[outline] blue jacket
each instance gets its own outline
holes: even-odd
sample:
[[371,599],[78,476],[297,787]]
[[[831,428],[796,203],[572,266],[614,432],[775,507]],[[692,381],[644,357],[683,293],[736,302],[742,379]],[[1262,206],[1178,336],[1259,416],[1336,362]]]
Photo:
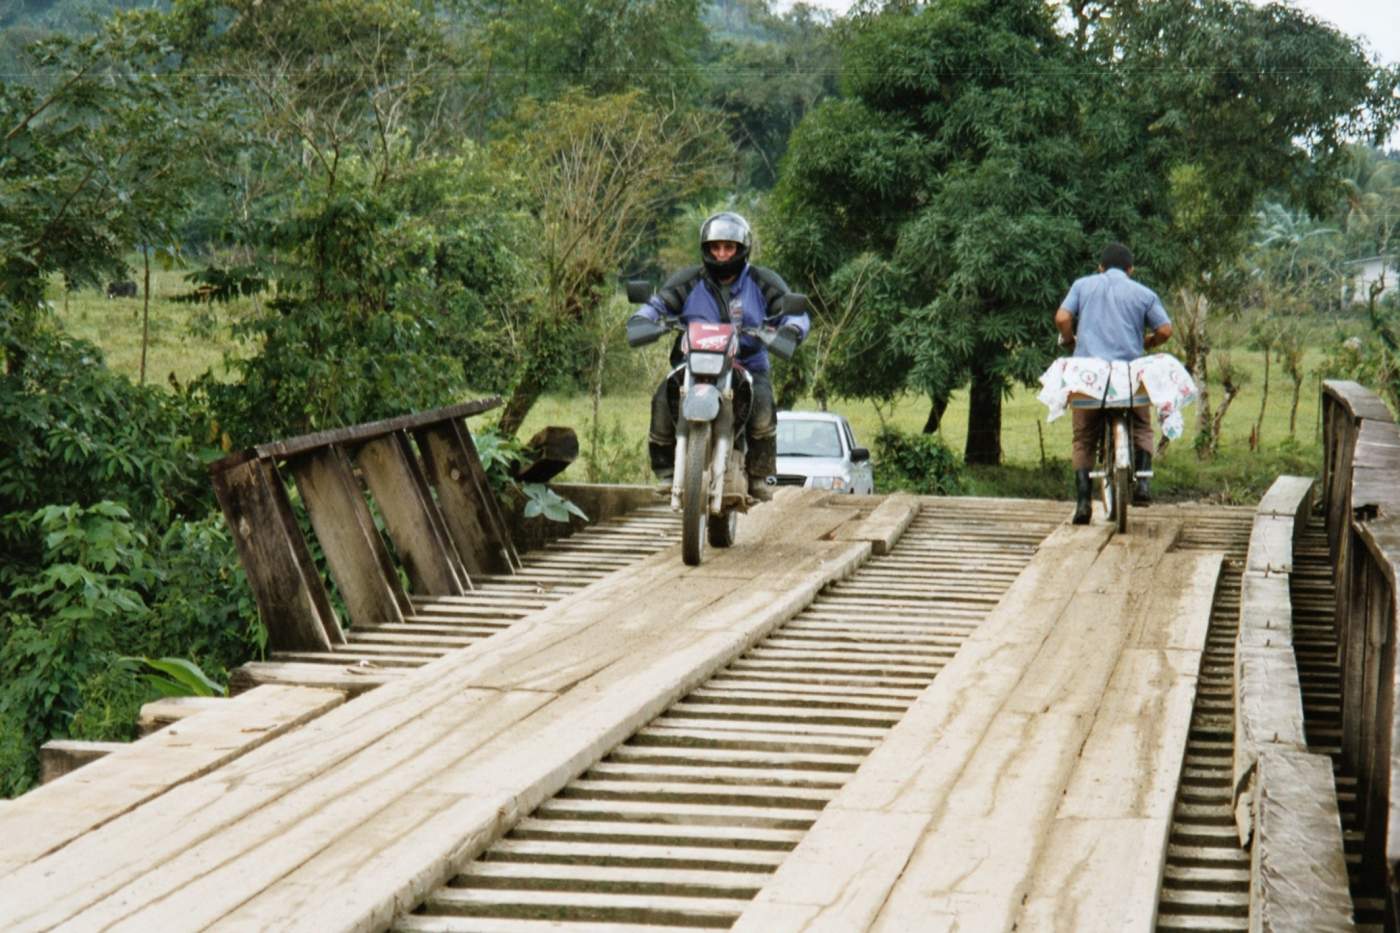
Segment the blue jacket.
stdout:
[[[729,315],[721,294],[727,290],[729,297],[738,299],[742,304],[744,325],[755,327],[763,325],[773,304],[790,290],[780,276],[765,267],[746,265],[736,279],[725,288],[707,276],[703,266],[688,267],[676,273],[637,312],[654,320],[660,320],[662,316],[677,317],[686,324],[695,321],[714,323],[729,322]],[[770,364],[766,348],[757,338],[741,335],[738,361],[751,372],[768,372]],[[804,312],[798,315],[784,315],[774,324],[795,326],[804,340],[810,328],[810,316]]]

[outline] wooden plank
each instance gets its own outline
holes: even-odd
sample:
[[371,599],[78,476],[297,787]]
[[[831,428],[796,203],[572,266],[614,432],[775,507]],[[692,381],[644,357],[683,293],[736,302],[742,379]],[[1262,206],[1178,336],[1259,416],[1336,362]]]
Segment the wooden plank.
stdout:
[[1384,421],[1393,420],[1388,408],[1378,395],[1360,384],[1350,380],[1323,380],[1323,395],[1331,397],[1341,404],[1352,418],[1366,418]]
[[57,739],[44,742],[40,749],[41,784],[49,784],[57,779],[125,747],[129,743],[117,742]]
[[201,712],[217,708],[228,701],[225,697],[210,697],[189,696],[185,697],[168,697],[142,704],[137,725],[142,736],[146,735],[172,723],[179,721]]
[[1292,648],[1292,612],[1289,576],[1247,571],[1242,575],[1239,622],[1239,643],[1248,646]]
[[426,595],[462,595],[468,588],[454,545],[440,533],[441,516],[404,440],[396,433],[367,442],[357,452],[357,462],[378,505],[386,527],[406,570],[415,593]]
[[1252,800],[1256,785],[1255,767],[1260,754],[1268,748],[1291,748],[1305,751],[1307,746],[1301,697],[1300,680],[1293,647],[1255,647],[1237,644],[1235,655],[1235,738],[1233,748],[1233,788],[1237,829],[1242,845],[1247,845],[1252,833]]
[[499,407],[502,401],[499,395],[383,420],[308,434],[256,446],[252,451],[260,458],[285,458],[332,444],[348,444],[362,442],[400,431],[413,430],[428,424],[468,417]]
[[0,854],[0,878],[64,846],[183,783],[193,780],[342,704],[342,693],[292,686],[266,686],[201,711],[133,743],[122,743],[100,761],[21,797],[0,814],[0,838],[7,840]]
[[1331,758],[1294,749],[1270,749],[1263,752],[1258,761],[1258,791],[1255,798],[1254,821],[1257,833],[1251,855],[1250,930],[1273,933],[1292,931],[1312,933],[1341,933],[1356,930]]
[[[0,881],[0,897],[20,923],[128,924],[137,928],[206,926],[379,929],[403,906],[447,879],[454,866],[496,839],[517,815],[528,811],[687,691],[784,620],[800,598],[812,598],[826,582],[846,575],[869,554],[869,546],[829,540],[849,512],[798,507],[750,517],[763,542],[738,546],[697,568],[683,568],[675,548],[604,583],[630,607],[625,615],[593,592],[577,594],[489,640],[432,662],[74,842],[62,851]],[[689,616],[676,616],[677,590],[725,581],[730,593]],[[541,657],[550,653],[574,675],[546,690],[503,686],[509,683],[551,683]],[[595,631],[592,670],[577,666],[578,632],[585,627]],[[592,615],[576,615],[581,605],[592,605]]]
[[492,544],[499,548],[507,564],[518,571],[523,566],[511,536],[511,526],[504,516],[481,461],[469,428],[464,419],[456,419],[450,423],[451,430],[456,435],[458,452],[467,468],[467,474],[478,491],[478,497],[483,506],[483,513],[492,529]]
[[284,487],[274,465],[265,461],[252,460],[211,471],[211,481],[229,527],[262,620],[268,630],[270,648],[329,650],[336,641],[329,633],[341,631],[324,586],[290,510]]
[[1296,522],[1305,522],[1312,502],[1313,492],[1316,482],[1313,477],[1284,475],[1278,477],[1262,497],[1256,509],[1256,514],[1291,518]]
[[426,477],[437,493],[447,527],[469,574],[508,573],[514,568],[501,550],[501,542],[488,513],[485,498],[490,495],[489,489],[483,490],[477,482],[462,446],[459,435],[450,424],[420,429],[415,435],[423,458]]
[[230,672],[230,694],[239,695],[263,685],[303,685],[316,688],[338,690],[352,697],[360,695],[384,684],[397,677],[399,673],[369,668],[358,668],[350,665],[326,663],[266,662],[248,662]]
[[408,599],[400,584],[397,571],[379,534],[347,456],[339,445],[331,445],[291,460],[289,464],[331,573],[353,625],[372,626],[401,622],[409,607]]
[[1082,931],[1139,931],[1149,933],[1156,928],[1156,911],[1171,820],[1167,818],[1092,818],[1057,819],[1053,836],[1039,862],[1029,897],[1021,912],[1016,929],[1078,933]]
[[1292,518],[1267,515],[1259,515],[1254,520],[1247,555],[1246,570],[1261,573],[1288,574],[1292,572],[1293,558],[1294,523]]
[[[873,553],[878,556],[888,555],[918,513],[920,507],[918,498],[907,494],[899,493],[884,497],[860,522],[845,526],[840,530],[841,540],[867,540],[872,543]],[[836,496],[827,501],[834,505],[840,504]]]

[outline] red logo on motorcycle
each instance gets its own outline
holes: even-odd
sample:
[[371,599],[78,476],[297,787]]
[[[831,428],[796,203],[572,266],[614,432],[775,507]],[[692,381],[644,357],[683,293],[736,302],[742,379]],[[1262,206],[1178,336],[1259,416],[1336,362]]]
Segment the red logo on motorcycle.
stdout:
[[728,347],[734,331],[732,325],[698,322],[691,322],[688,326],[688,339],[689,349],[710,352],[724,352]]

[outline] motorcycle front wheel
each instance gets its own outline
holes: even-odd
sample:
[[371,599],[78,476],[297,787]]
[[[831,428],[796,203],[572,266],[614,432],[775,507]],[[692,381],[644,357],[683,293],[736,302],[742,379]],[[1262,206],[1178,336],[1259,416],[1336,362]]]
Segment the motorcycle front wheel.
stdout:
[[708,464],[710,427],[708,423],[692,423],[689,428],[686,450],[685,472],[681,498],[683,523],[682,548],[684,564],[697,567],[701,562],[707,523],[708,499],[706,494],[705,473]]

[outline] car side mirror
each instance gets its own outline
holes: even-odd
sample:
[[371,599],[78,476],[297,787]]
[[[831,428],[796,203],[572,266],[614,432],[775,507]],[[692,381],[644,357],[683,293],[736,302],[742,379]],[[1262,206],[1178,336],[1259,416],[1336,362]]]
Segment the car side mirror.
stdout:
[[788,315],[795,316],[806,312],[810,306],[807,296],[801,293],[791,292],[780,297],[778,301],[778,309],[781,315]]
[[871,455],[869,449],[864,447],[852,447],[850,455],[852,463],[859,463],[869,461]]
[[626,293],[629,301],[633,304],[641,304],[647,302],[652,294],[652,289],[649,282],[642,280],[630,280],[626,282]]

